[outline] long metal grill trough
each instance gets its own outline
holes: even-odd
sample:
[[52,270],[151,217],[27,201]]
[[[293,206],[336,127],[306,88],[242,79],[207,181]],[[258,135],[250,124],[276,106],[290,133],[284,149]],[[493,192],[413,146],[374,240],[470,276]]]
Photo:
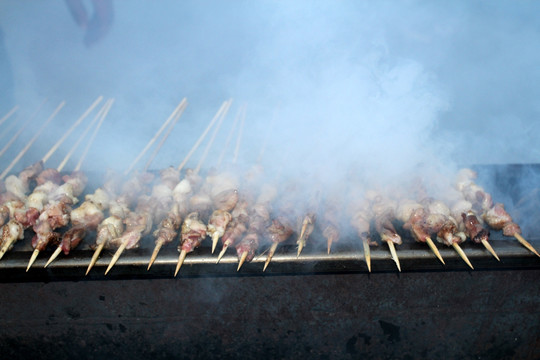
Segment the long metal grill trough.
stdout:
[[[216,265],[216,254],[210,254],[209,241],[205,241],[201,247],[188,255],[178,276],[195,276],[296,274],[368,272],[360,240],[352,238],[335,244],[330,255],[326,253],[325,242],[320,232],[314,232],[310,243],[298,258],[296,248],[291,242],[279,247],[266,271],[262,272],[268,246],[262,246],[252,261],[237,271],[238,259],[232,248]],[[516,222],[523,224],[525,237],[538,249],[540,242],[538,224],[530,219],[535,217],[540,210],[533,206],[539,202],[537,189],[533,187],[523,188],[518,180],[528,175],[532,181],[540,169],[539,165],[487,165],[475,167],[479,174],[478,183],[483,184],[496,200],[500,199],[513,202],[506,205]],[[43,268],[52,251],[48,249],[42,253],[29,272],[25,271],[32,251],[30,244],[31,231],[26,231],[26,238],[16,243],[14,247],[0,262],[0,275],[3,281],[68,279],[83,278],[93,252],[89,246],[95,242],[95,234],[90,234],[79,247],[67,256],[62,255],[47,268]],[[178,260],[177,241],[163,248],[150,271],[146,270],[154,245],[154,239],[151,234],[142,239],[140,248],[124,252],[109,275],[105,276],[104,272],[115,250],[105,250],[88,276],[93,279],[108,278],[136,277],[141,278],[172,277]],[[540,259],[519,244],[515,239],[503,236],[500,231],[491,231],[490,242],[502,261],[496,261],[483,246],[466,241],[462,246],[476,270],[513,269],[528,269],[540,267]],[[404,237],[404,243],[396,248],[404,271],[444,271],[469,269],[453,249],[439,244],[438,248],[447,265],[440,264],[427,245],[414,242],[404,231],[399,230]],[[397,271],[385,243],[371,249],[372,272]]]

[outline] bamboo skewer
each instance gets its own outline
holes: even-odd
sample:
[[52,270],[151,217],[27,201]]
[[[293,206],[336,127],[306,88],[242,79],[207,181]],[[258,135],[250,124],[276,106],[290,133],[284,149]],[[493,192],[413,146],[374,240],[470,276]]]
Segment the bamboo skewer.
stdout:
[[108,107],[109,102],[108,100],[105,104],[99,111],[94,118],[87,127],[79,138],[66,155],[63,160],[57,168],[58,172],[62,171],[63,168],[74,152],[90,130],[93,127],[100,117],[103,117],[103,114]]
[[100,103],[103,98],[102,96],[99,96],[83,114],[77,120],[56,143],[42,159],[44,164],[52,155],[56,150],[65,140],[78,125],[85,119],[96,106]]
[[399,271],[400,273],[401,271],[400,262],[398,257],[397,254],[394,243],[391,241],[389,240],[385,242],[387,242],[389,249],[391,253],[391,256],[395,263]]
[[88,152],[103,122],[114,102],[114,99],[109,99],[109,103],[107,107],[104,111],[100,120],[91,136],[91,137],[87,143],[87,145],[83,152],[79,161],[76,166],[75,165],[74,171],[78,171],[81,167],[84,160],[85,159]]
[[229,100],[219,119],[218,123],[217,123],[213,133],[203,153],[195,170],[195,173],[198,173],[209,152],[210,148],[212,147],[213,143],[222,123],[222,122],[226,115],[232,103],[232,100]]
[[176,124],[182,115],[187,106],[187,102],[185,105],[178,110],[176,115],[163,137],[154,150],[154,151],[148,160],[144,168],[144,171],[147,171],[153,161],[159,152],[159,151],[163,145],[174,128]]
[[51,263],[58,257],[62,250],[61,246],[58,246],[57,248],[51,256],[47,262],[44,267],[45,268]]
[[127,242],[123,242],[117,250],[114,255],[106,271],[105,270],[105,275],[109,274],[108,273],[116,263],[124,250],[127,246]]
[[19,107],[20,106],[16,105],[5,115],[0,119],[0,125],[1,125],[8,119],[18,110]]
[[514,236],[518,241],[530,251],[540,257],[540,255],[529,242],[522,237],[519,233],[515,233]]
[[246,109],[247,105],[244,104],[242,108],[243,110],[242,112],[240,125],[239,132],[237,140],[233,159],[233,164],[236,164],[239,155],[239,151],[242,137],[243,133],[244,126],[246,113]]
[[445,265],[445,263],[438,249],[431,238],[427,237],[426,240],[426,242],[430,248],[439,260]]
[[188,153],[184,159],[178,167],[179,171],[183,169],[183,168],[204,139],[209,131],[217,120],[219,119],[219,117],[224,110],[227,105],[228,101],[225,101],[221,106],[220,108],[214,117],[208,125],[207,127]]
[[45,128],[52,120],[62,108],[65,104],[65,101],[60,103],[60,104],[43,124],[34,136],[28,143],[19,153],[3,172],[0,175],[0,180],[4,178],[15,165],[24,155],[29,149],[41,134]]
[[228,245],[224,245],[221,251],[218,256],[216,263],[217,265],[219,262],[226,252],[228,248]]
[[164,241],[158,241],[154,249],[150,260],[148,265],[147,270],[150,270],[151,267],[155,261],[160,250],[164,243]]
[[125,171],[124,176],[130,173],[138,162],[144,155],[157,139],[159,136],[165,129],[170,122],[175,118],[177,114],[180,110],[185,108],[187,101],[185,97],[177,106],[166,120],[159,129],[154,136],[147,144],[134,160],[127,170]]
[[26,272],[28,272],[31,266],[32,266],[40,252],[40,250],[36,249],[33,252],[26,269]]
[[248,255],[248,254],[247,250],[246,252],[243,252],[238,264],[237,271],[238,272],[246,260]]
[[26,128],[28,124],[32,121],[39,112],[47,100],[45,99],[39,106],[33,114],[26,120],[18,131],[11,138],[6,144],[0,151],[0,157],[3,155],[22,133]]
[[105,245],[105,241],[101,242],[103,243],[100,243],[94,252],[94,253],[91,260],[86,272],[85,275],[89,275],[88,274],[93,267],[97,261],[97,260]]
[[223,161],[223,160],[228,149],[228,147],[231,141],[237,126],[238,126],[238,122],[240,118],[240,110],[235,117],[233,123],[233,124],[226,139],[226,141],[224,145],[216,166],[218,169]]
[[269,253],[266,260],[263,268],[263,272],[265,271],[271,260],[279,244],[278,242],[274,242],[269,250]]
[[179,256],[179,257],[176,268],[174,276],[176,277],[185,259],[187,254],[186,250],[182,250]]
[[455,249],[460,256],[467,264],[470,268],[474,270],[474,268],[466,255],[460,246],[456,243],[452,243],[453,248]]
[[[103,249],[106,244],[106,241],[102,241],[95,250],[89,265],[85,274],[85,275],[89,275],[88,274],[97,261],[98,258]],[[110,224],[106,224],[110,235],[114,238],[118,237],[120,234],[117,232],[115,227]]]
[[365,238],[363,239],[363,243],[364,255],[365,259],[368,269],[369,272],[371,272],[371,261],[370,248],[368,240]]
[[492,247],[487,240],[483,239],[481,242],[490,253],[499,261],[501,260],[499,258]]

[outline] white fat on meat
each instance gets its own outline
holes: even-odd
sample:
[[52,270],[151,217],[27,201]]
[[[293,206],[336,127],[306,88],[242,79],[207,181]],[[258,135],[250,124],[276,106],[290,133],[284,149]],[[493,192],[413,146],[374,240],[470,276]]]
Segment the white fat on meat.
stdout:
[[408,222],[412,214],[415,210],[423,208],[423,206],[417,202],[413,200],[409,199],[405,199],[400,202],[396,212],[396,218],[405,223]]
[[41,212],[46,204],[48,203],[48,196],[46,193],[42,192],[38,192],[34,191],[33,193],[29,195],[27,199],[26,206],[29,208],[34,208]]
[[192,188],[190,183],[188,179],[185,178],[179,182],[175,187],[173,190],[172,194],[175,201],[179,202],[181,201],[185,201],[186,197],[192,192]]
[[22,200],[26,199],[26,195],[25,195],[28,191],[28,185],[24,183],[21,179],[14,175],[9,175],[5,180],[5,185],[6,191],[10,192],[17,197]]
[[96,220],[96,218],[99,223],[103,218],[103,214],[100,208],[94,203],[89,201],[85,201],[76,209],[72,210],[71,215],[71,222],[76,225],[91,225],[92,221],[94,223],[93,227],[97,225]]
[[85,200],[87,201],[91,201],[93,203],[102,210],[104,210],[108,208],[109,207],[110,199],[109,193],[101,188],[98,188],[93,194],[89,194],[85,196]]

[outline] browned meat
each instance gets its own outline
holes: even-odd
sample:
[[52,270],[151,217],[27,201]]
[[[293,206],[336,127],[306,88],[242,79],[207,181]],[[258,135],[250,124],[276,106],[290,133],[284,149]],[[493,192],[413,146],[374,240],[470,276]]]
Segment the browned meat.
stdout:
[[221,192],[213,197],[213,204],[214,208],[218,210],[229,211],[233,210],[237,203],[239,199],[238,191],[235,189],[226,190]]
[[187,253],[191,252],[201,244],[207,234],[207,227],[203,222],[199,220],[199,213],[193,212],[187,216],[182,225],[180,245],[178,249],[180,251],[186,251]]
[[24,183],[29,184],[29,182],[37,177],[43,170],[43,161],[39,161],[31,165],[20,172],[18,177],[19,177]]
[[250,262],[254,258],[255,252],[259,246],[259,238],[257,233],[253,232],[249,232],[236,246],[237,254],[239,258],[245,253],[247,253],[246,261]]
[[85,201],[78,208],[74,209],[71,213],[71,221],[73,225],[78,226],[82,226],[86,227],[90,229],[95,229],[104,218],[103,213],[97,205],[90,201]]
[[154,231],[154,235],[156,239],[156,243],[162,242],[163,244],[172,242],[176,236],[180,227],[182,223],[182,218],[178,211],[178,206],[175,205],[167,215],[161,222],[158,227],[158,229]]
[[130,212],[127,217],[123,221],[125,225],[125,230],[121,236],[110,240],[106,245],[110,247],[118,247],[124,243],[126,244],[126,249],[138,248],[141,236],[148,234],[150,231],[152,226],[152,222],[151,215],[147,213]]
[[78,225],[73,227],[64,233],[60,246],[65,255],[68,255],[71,249],[73,249],[79,245],[86,235],[86,227],[83,225]]
[[37,184],[40,185],[44,184],[47,182],[51,182],[57,185],[59,185],[62,181],[62,175],[55,169],[49,168],[40,172],[36,179]]
[[286,241],[294,232],[292,225],[288,218],[281,216],[276,217],[278,218],[273,219],[271,225],[266,229],[266,233],[270,241],[280,243]]
[[233,219],[230,223],[221,239],[224,246],[228,247],[234,245],[242,236],[247,230],[246,224],[238,219]]
[[484,240],[488,240],[490,235],[489,230],[485,229],[480,223],[474,212],[470,211],[466,214],[462,212],[462,218],[464,223],[466,235],[473,241],[476,243],[480,243]]

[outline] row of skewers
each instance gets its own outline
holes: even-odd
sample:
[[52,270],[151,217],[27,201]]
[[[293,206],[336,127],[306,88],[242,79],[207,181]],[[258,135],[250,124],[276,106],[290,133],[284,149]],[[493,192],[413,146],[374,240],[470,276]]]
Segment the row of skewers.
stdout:
[[[44,168],[45,158],[20,172],[6,178],[0,201],[1,224],[0,259],[30,227],[35,233],[32,240],[33,253],[28,265],[27,272],[40,254],[49,245],[57,246],[45,266],[49,266],[63,251],[66,256],[91,232],[95,232],[94,254],[85,273],[90,272],[104,248],[116,250],[105,273],[110,271],[124,251],[140,247],[140,239],[151,234],[155,237],[155,247],[148,265],[149,270],[159,254],[161,248],[178,240],[179,257],[175,272],[176,276],[188,254],[197,248],[209,236],[213,254],[221,238],[222,248],[216,259],[218,263],[230,247],[235,247],[239,259],[238,270],[258,252],[263,240],[270,243],[263,271],[267,268],[280,244],[295,238],[298,257],[309,241],[315,227],[319,227],[327,243],[327,251],[346,234],[345,218],[353,228],[363,244],[366,263],[371,272],[370,246],[376,245],[377,238],[387,243],[393,260],[401,272],[401,268],[395,245],[402,244],[402,237],[396,229],[396,225],[417,242],[426,243],[440,261],[445,263],[432,238],[445,245],[453,247],[469,267],[474,268],[459,245],[468,239],[483,245],[498,261],[498,256],[489,243],[489,229],[502,230],[504,235],[514,237],[529,250],[539,256],[538,252],[520,235],[521,230],[500,203],[493,204],[491,195],[475,183],[476,175],[470,168],[459,171],[452,188],[445,195],[447,201],[435,200],[421,181],[394,189],[368,189],[360,184],[351,183],[348,197],[317,189],[305,192],[299,183],[270,181],[261,165],[254,165],[240,176],[237,168],[208,171],[204,180],[200,174],[202,163],[232,102],[225,102],[181,164],[161,170],[158,176],[146,171],[151,163],[151,157],[142,171],[132,172],[134,166],[169,125],[159,144],[164,142],[187,104],[183,100],[124,174],[108,173],[102,186],[87,194],[79,205],[79,198],[85,191],[87,177],[78,169],[70,174],[60,174],[61,169]],[[196,168],[184,170],[185,165],[214,125],[214,131]],[[152,157],[160,150],[158,145]]]

